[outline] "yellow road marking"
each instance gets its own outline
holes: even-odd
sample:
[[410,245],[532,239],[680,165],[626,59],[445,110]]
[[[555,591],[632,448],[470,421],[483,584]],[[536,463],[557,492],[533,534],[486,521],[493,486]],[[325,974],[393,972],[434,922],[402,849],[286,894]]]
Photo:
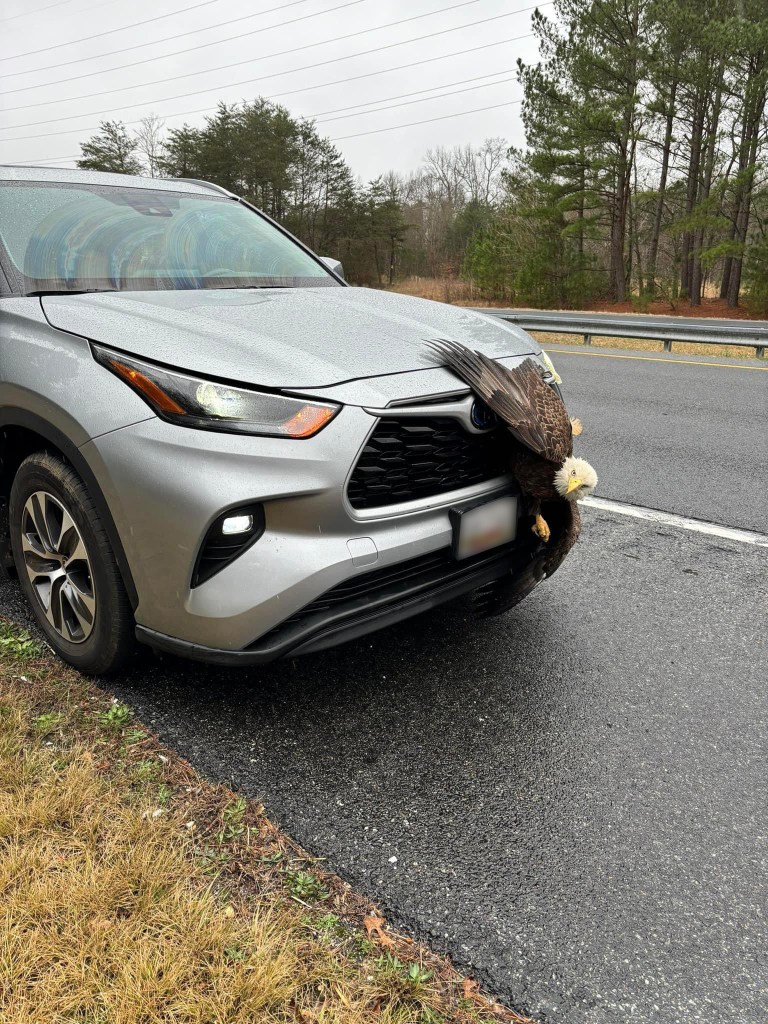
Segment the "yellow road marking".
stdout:
[[750,366],[742,364],[727,364],[694,360],[688,360],[676,358],[668,359],[660,357],[622,354],[580,350],[575,348],[566,348],[562,347],[554,349],[552,345],[547,345],[547,350],[557,350],[558,355],[565,354],[572,354],[621,359],[652,361],[660,362],[725,368],[732,369],[742,369],[762,371],[768,371],[768,366]]

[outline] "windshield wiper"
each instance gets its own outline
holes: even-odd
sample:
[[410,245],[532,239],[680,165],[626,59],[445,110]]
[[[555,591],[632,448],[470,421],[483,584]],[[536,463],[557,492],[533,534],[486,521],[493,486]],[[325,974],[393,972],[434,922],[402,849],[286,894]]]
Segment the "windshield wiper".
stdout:
[[123,291],[122,289],[110,288],[96,288],[92,289],[77,289],[69,290],[65,289],[53,290],[34,290],[25,293],[25,297],[40,297],[49,296],[72,295],[100,293],[114,293]]

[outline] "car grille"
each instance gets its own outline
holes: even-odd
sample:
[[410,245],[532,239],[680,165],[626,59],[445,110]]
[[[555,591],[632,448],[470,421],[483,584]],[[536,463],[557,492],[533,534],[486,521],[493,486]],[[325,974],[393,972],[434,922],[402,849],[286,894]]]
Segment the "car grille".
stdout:
[[456,419],[448,418],[387,418],[381,418],[362,451],[348,484],[348,499],[354,509],[377,508],[426,498],[478,484],[505,474],[510,469],[498,431],[481,434],[469,434]]

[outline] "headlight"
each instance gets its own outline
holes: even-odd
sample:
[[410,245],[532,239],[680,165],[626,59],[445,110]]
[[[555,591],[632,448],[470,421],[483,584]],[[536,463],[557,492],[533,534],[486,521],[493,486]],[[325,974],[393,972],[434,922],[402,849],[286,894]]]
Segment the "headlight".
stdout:
[[542,349],[539,356],[541,361],[552,376],[554,383],[561,384],[562,380],[560,376],[557,372],[551,359],[547,353]]
[[335,404],[310,402],[277,394],[252,390],[209,381],[166,369],[95,345],[91,346],[96,360],[119,377],[139,394],[161,418],[176,424],[198,429],[300,439],[311,437],[322,429],[339,411],[340,406]]

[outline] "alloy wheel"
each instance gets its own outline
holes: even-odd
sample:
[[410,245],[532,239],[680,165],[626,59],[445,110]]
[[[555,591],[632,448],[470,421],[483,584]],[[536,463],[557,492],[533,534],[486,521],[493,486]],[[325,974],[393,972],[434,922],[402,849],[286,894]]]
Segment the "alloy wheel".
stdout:
[[62,503],[47,491],[36,491],[28,497],[23,509],[21,525],[21,544],[25,568],[33,590],[48,622],[64,640],[76,644],[85,642],[93,631],[96,614],[96,597],[88,551],[78,528]]

